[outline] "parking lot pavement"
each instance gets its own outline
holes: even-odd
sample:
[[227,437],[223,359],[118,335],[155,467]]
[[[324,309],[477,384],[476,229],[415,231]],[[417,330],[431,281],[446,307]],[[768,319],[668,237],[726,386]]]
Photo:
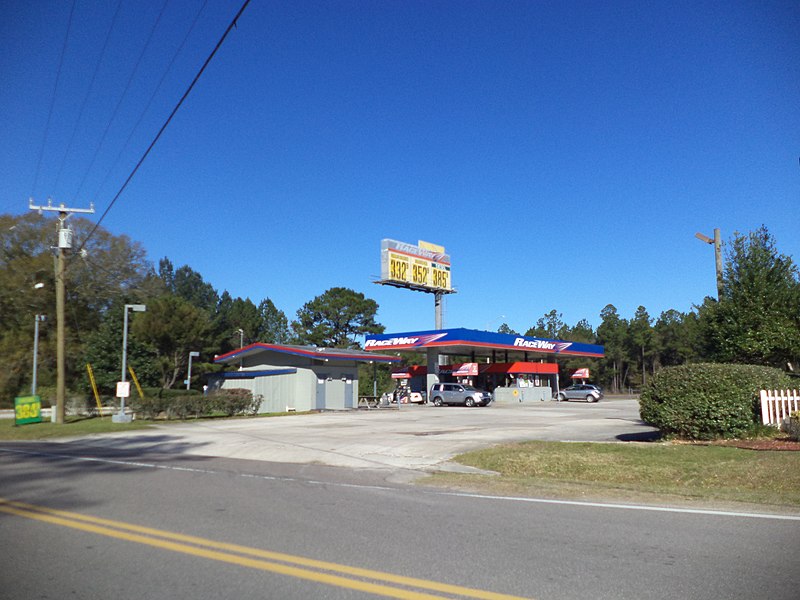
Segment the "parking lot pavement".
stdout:
[[80,438],[82,444],[130,450],[141,449],[151,451],[170,449],[184,454],[291,463],[313,463],[335,466],[377,469],[429,471],[457,469],[447,461],[458,453],[506,442],[528,440],[605,442],[642,439],[652,435],[654,429],[643,424],[639,418],[637,400],[607,400],[596,404],[543,402],[523,405],[493,405],[483,408],[443,407],[403,405],[400,410],[367,410],[319,413],[284,417],[201,421],[156,426],[152,429]]

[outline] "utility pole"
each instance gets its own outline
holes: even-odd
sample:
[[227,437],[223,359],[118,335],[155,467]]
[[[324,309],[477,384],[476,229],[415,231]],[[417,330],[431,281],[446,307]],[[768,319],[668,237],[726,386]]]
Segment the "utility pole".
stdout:
[[91,203],[89,209],[68,208],[62,203],[58,206],[53,206],[50,198],[46,206],[35,206],[31,197],[29,203],[29,209],[36,210],[41,214],[45,211],[58,212],[57,260],[55,281],[56,293],[57,375],[56,406],[56,423],[63,424],[65,417],[65,381],[66,377],[65,360],[65,288],[66,254],[72,247],[72,230],[65,226],[65,221],[71,214],[78,213],[93,214],[95,209]]

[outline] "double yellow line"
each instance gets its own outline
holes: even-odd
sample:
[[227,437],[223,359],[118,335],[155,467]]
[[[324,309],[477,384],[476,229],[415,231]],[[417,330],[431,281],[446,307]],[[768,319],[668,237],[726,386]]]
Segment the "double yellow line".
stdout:
[[186,535],[65,511],[0,498],[0,512],[136,543],[249,568],[261,570],[333,586],[366,592],[379,596],[404,599],[436,599],[458,597],[486,600],[522,600],[520,597],[469,588],[328,562]]

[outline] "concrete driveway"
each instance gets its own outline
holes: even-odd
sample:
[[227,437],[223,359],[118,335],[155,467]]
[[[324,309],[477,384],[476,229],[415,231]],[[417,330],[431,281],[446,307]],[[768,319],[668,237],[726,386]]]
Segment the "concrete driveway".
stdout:
[[81,444],[131,450],[174,452],[200,456],[209,456],[288,463],[308,463],[374,469],[429,471],[462,469],[447,461],[455,455],[470,450],[507,442],[527,440],[611,442],[625,440],[647,439],[655,431],[641,422],[637,400],[612,398],[595,404],[543,402],[526,405],[493,405],[482,408],[443,407],[403,405],[400,410],[377,409],[343,412],[332,412],[282,417],[188,422],[179,424],[159,425],[147,430],[81,438]]

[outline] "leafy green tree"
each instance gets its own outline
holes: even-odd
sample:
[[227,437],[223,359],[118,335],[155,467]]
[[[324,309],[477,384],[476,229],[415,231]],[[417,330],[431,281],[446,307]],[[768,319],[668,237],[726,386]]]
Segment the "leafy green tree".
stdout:
[[520,335],[516,331],[511,328],[507,323],[502,323],[498,329],[498,333],[512,335]]
[[690,313],[686,314],[674,309],[670,309],[661,313],[653,328],[654,338],[654,368],[684,364],[696,357],[695,350],[696,313]]
[[260,312],[258,308],[249,298],[243,299],[237,297],[232,301],[228,317],[228,321],[233,330],[237,331],[241,329],[242,333],[239,342],[243,341],[245,345],[255,341],[261,329],[262,324]]
[[620,317],[615,305],[607,304],[600,313],[601,322],[597,330],[597,342],[604,346],[606,361],[601,364],[601,381],[610,386],[613,392],[619,392],[627,383],[628,368],[626,358],[626,343],[628,336],[628,322]]
[[258,311],[260,316],[260,324],[257,333],[257,340],[265,343],[284,344],[289,343],[291,338],[288,319],[283,311],[279,310],[269,298],[262,300],[258,307]]
[[567,330],[567,326],[563,321],[563,315],[554,309],[538,319],[535,326],[529,329],[525,334],[526,336],[541,337],[552,339],[561,339]]
[[641,381],[642,385],[646,385],[648,361],[652,356],[654,331],[653,333],[652,320],[644,306],[639,306],[637,309],[633,319],[629,322],[629,342],[631,346],[631,354],[637,358],[631,362],[638,360],[641,370]]
[[[379,398],[385,392],[390,392],[394,390],[396,382],[391,377],[392,366],[387,364],[367,363],[360,363],[358,368],[359,386],[359,396],[372,396],[374,390]],[[375,381],[378,385],[373,385]]]
[[[115,395],[116,382],[120,381],[123,328],[124,321],[123,306],[124,301],[119,301],[105,313],[105,317],[99,328],[88,335],[86,341],[86,347],[82,362],[91,365],[96,383],[101,394]],[[140,384],[144,387],[157,387],[161,385],[161,374],[158,369],[159,360],[154,349],[141,341],[129,331],[126,349],[126,364],[133,369]],[[84,370],[84,388],[89,389],[88,376]],[[126,379],[130,381],[130,375],[126,372]],[[133,319],[133,313],[129,313],[129,319]]]
[[344,287],[334,287],[313,299],[297,311],[297,320],[292,323],[292,328],[300,344],[309,344],[325,347],[348,348],[357,349],[359,345],[356,338],[369,333],[375,334],[384,332],[384,327],[375,321],[378,308],[378,303],[360,293]]
[[130,329],[138,340],[151,346],[157,353],[162,387],[171,388],[182,374],[186,372],[188,364],[188,353],[204,346],[211,335],[211,326],[208,313],[180,297],[172,295],[165,295],[148,301],[146,313],[136,313]]
[[[29,387],[32,371],[32,345],[35,314],[46,315],[48,319],[40,328],[37,381],[41,385],[55,380],[55,291],[52,246],[55,242],[54,220],[30,212],[20,216],[0,215],[0,403]],[[98,328],[109,308],[122,296],[138,297],[152,272],[142,247],[125,236],[115,236],[81,217],[73,217],[67,223],[74,233],[73,251],[68,257],[66,276],[66,387],[73,389],[83,388],[82,381],[85,365],[77,358],[82,356],[87,337]]]
[[571,341],[592,344],[596,343],[596,334],[587,319],[581,319],[574,327],[568,327],[564,333],[564,337],[563,339]]
[[217,353],[223,354],[239,347],[240,340],[231,321],[231,313],[233,305],[233,299],[228,291],[223,291],[215,308],[212,327],[213,331],[213,336],[217,349]]
[[[569,341],[591,344],[596,344],[596,335],[593,328],[586,319],[582,319],[572,327],[567,327],[563,330],[561,339]],[[560,368],[561,374],[565,380],[579,368],[587,367],[589,363],[590,359],[582,357],[562,357],[563,363]],[[595,378],[596,371],[596,367],[592,367],[592,377]],[[590,362],[597,364],[594,359]]]
[[204,281],[202,275],[186,265],[174,270],[172,262],[166,257],[159,261],[159,276],[164,283],[167,291],[180,297],[197,307],[213,315],[219,301],[219,295],[212,285]]
[[700,329],[706,353],[715,361],[767,365],[783,368],[789,363],[797,364],[800,353],[800,280],[797,267],[791,258],[778,252],[773,236],[763,227],[746,235],[735,233],[728,247],[724,269],[722,294],[718,301],[707,298],[699,310]]

